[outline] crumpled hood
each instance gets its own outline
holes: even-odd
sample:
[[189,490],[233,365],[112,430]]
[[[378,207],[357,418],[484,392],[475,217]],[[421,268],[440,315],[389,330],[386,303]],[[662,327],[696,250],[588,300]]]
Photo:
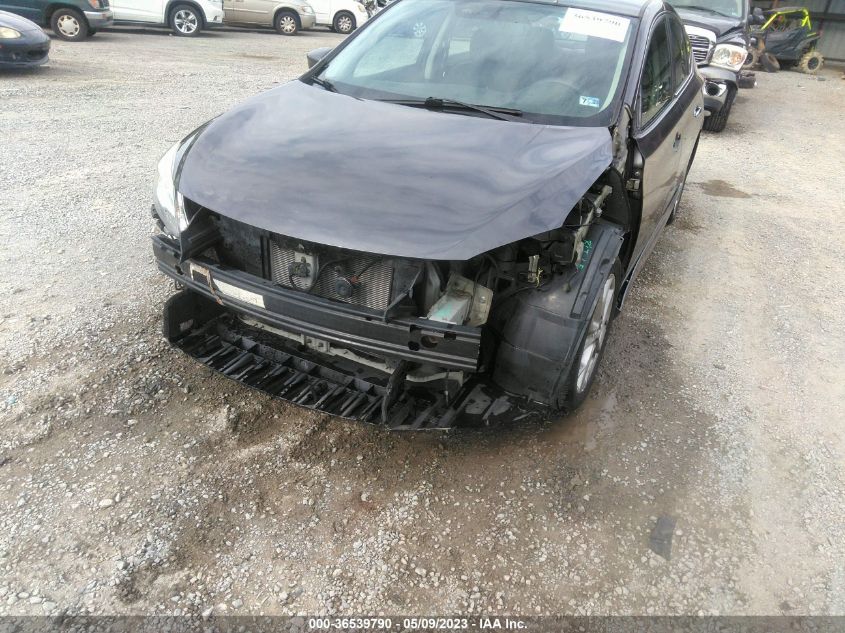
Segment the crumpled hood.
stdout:
[[570,210],[612,161],[611,138],[607,128],[556,127],[428,111],[424,109],[357,99],[295,81],[250,99],[206,125],[187,152],[176,187],[187,198],[221,214],[256,227],[303,240],[367,252],[426,259],[461,260],[517,240],[559,227]]
[[721,39],[725,35],[737,30],[736,34],[742,40],[745,22],[739,18],[717,15],[702,11],[691,10],[680,7],[675,7],[676,11],[682,19],[683,23],[712,31],[716,34],[717,39]]

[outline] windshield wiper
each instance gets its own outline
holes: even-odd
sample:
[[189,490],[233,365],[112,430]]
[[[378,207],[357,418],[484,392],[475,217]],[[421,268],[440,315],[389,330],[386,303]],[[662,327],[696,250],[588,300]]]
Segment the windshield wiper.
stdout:
[[459,110],[477,112],[484,114],[489,117],[500,120],[509,121],[517,120],[523,114],[521,110],[503,107],[487,106],[472,104],[450,99],[445,99],[434,97],[429,97],[423,100],[421,99],[382,99],[381,101],[402,105],[417,107],[424,107],[431,110]]
[[311,78],[312,84],[316,84],[320,86],[326,90],[332,92],[338,92],[337,90],[331,81],[315,76]]

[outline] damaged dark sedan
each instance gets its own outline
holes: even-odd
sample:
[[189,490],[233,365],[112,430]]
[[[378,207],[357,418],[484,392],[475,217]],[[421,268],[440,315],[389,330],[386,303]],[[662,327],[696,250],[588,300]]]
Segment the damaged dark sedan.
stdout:
[[702,126],[702,88],[682,22],[670,6],[657,0],[548,2],[528,0],[398,0],[334,50],[322,49],[309,54],[310,70],[299,79],[254,97],[196,130],[166,153],[159,164],[153,211],[162,231],[153,238],[157,266],[181,288],[165,305],[164,334],[171,343],[204,364],[251,387],[310,409],[398,429],[444,429],[460,424],[488,424],[572,410],[582,404],[594,380],[613,317],[665,225],[675,217]]

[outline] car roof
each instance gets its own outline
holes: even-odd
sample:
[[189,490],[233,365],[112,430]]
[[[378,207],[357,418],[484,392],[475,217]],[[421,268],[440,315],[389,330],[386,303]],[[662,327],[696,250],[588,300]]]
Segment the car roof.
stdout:
[[644,12],[646,8],[653,4],[663,6],[663,0],[523,0],[525,1],[542,3],[547,4],[557,4],[575,7],[583,9],[623,15],[629,17],[640,17]]

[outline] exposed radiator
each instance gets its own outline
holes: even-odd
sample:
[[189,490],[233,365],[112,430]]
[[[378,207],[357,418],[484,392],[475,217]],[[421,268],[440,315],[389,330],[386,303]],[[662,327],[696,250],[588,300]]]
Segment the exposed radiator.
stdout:
[[[336,249],[327,248],[321,252],[311,255],[316,263],[315,272],[318,276],[310,292],[315,295],[341,302],[364,306],[379,311],[385,310],[390,305],[394,273],[393,261],[389,258],[346,252]],[[274,282],[285,287],[305,290],[308,286],[308,280],[290,276],[290,265],[297,260],[296,251],[278,239],[270,239],[270,250],[271,277]],[[337,293],[336,284],[340,278],[359,275],[359,282],[354,286],[351,296],[345,297]]]

